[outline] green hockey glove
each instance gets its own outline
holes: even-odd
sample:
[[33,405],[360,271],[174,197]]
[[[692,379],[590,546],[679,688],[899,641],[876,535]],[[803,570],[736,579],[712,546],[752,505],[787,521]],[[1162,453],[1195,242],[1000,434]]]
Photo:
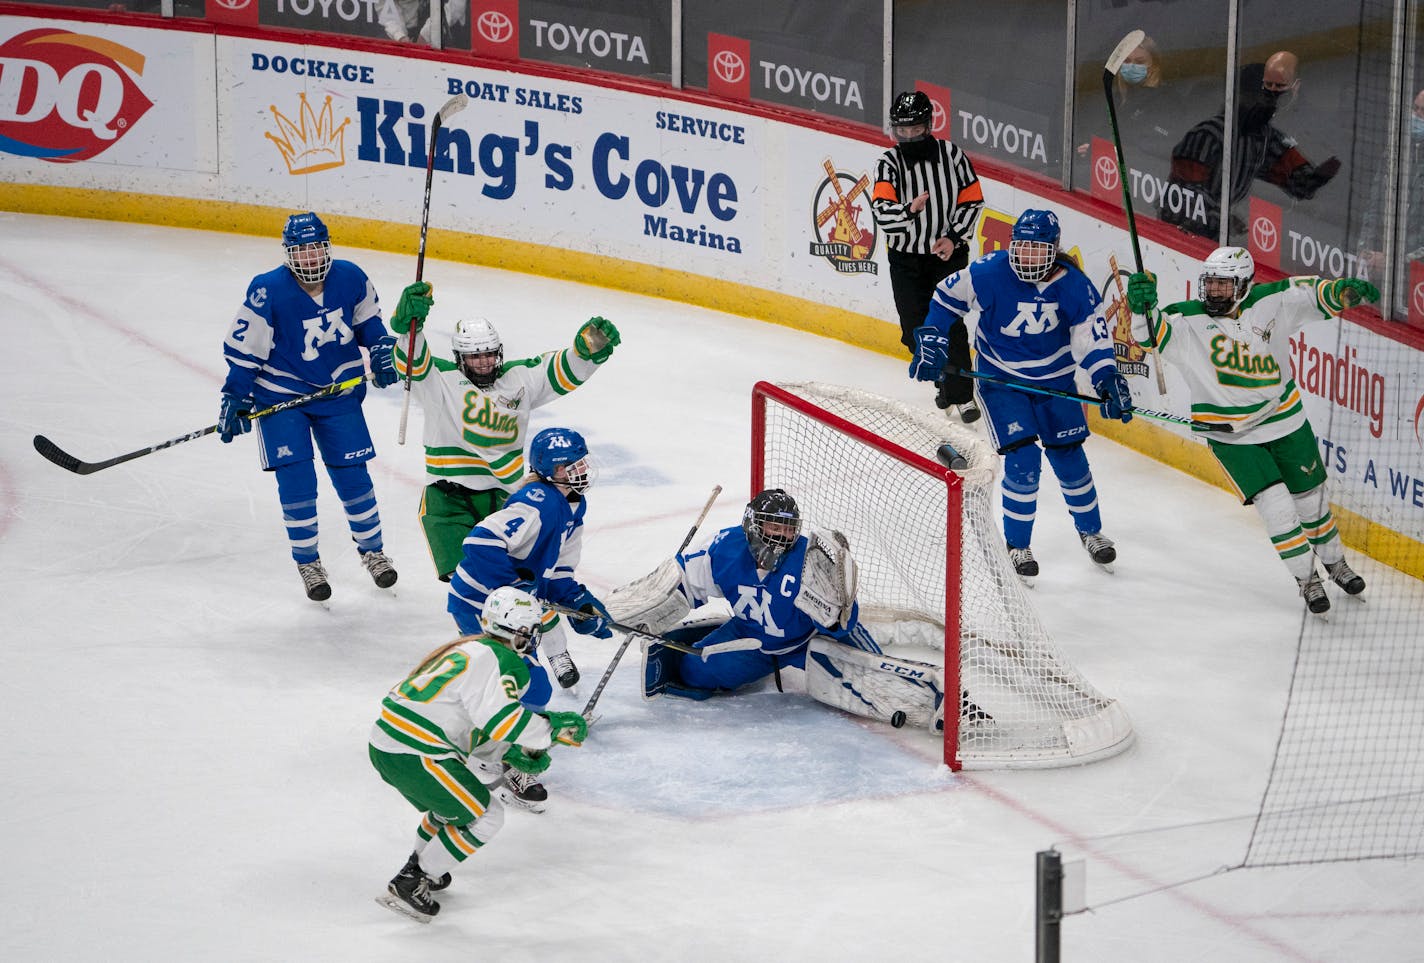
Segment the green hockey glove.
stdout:
[[503,755],[503,761],[519,771],[530,774],[538,774],[548,770],[551,760],[547,752],[536,750],[526,750],[522,746],[514,745]]
[[575,338],[574,346],[579,357],[601,364],[612,355],[614,347],[621,343],[621,338],[617,328],[613,323],[601,317],[593,317],[581,328]]
[[586,737],[588,728],[586,720],[580,714],[573,712],[550,711],[545,714],[553,730],[552,735],[553,741],[571,746],[580,746]]
[[391,319],[390,328],[398,334],[408,334],[413,323],[416,331],[420,330],[433,304],[433,287],[428,281],[411,283],[403,290]]
[[1141,272],[1130,275],[1127,286],[1127,299],[1129,308],[1133,313],[1146,315],[1156,304],[1158,295],[1155,274],[1148,272]]
[[1348,309],[1362,303],[1376,303],[1379,299],[1380,293],[1374,285],[1364,280],[1353,278],[1344,278],[1331,282],[1335,299],[1339,301],[1343,309]]

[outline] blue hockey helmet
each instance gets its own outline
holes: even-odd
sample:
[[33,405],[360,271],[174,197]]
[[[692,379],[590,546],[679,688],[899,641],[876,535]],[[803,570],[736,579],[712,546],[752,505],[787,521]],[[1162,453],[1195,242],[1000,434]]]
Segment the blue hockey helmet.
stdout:
[[791,495],[779,488],[764,490],[753,497],[744,510],[742,528],[758,568],[769,571],[774,570],[784,557],[795,545],[801,531],[801,517],[799,509]]
[[588,459],[588,449],[582,436],[576,430],[565,428],[548,428],[539,432],[530,443],[528,461],[535,474],[546,481],[555,482],[555,472],[562,466],[564,470],[564,477],[556,480],[576,492],[584,492],[593,481],[593,471]]
[[299,281],[310,284],[320,284],[329,272],[331,263],[329,230],[314,212],[290,215],[282,233],[282,241],[288,266]]
[[1061,231],[1058,219],[1052,211],[1037,209],[1027,209],[1019,217],[1013,227],[1009,248],[1010,262],[1015,273],[1023,281],[1032,283],[1041,280],[1049,274],[1058,256]]

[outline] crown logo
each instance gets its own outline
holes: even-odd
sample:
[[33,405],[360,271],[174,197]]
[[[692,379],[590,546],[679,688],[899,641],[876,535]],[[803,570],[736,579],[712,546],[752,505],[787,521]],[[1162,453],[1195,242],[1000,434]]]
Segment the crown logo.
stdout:
[[273,105],[269,107],[280,134],[265,132],[264,136],[278,147],[291,175],[304,175],[344,165],[344,133],[351,120],[347,118],[335,127],[330,94],[326,98],[319,115],[315,113],[308,102],[305,93],[300,93],[299,123],[295,123]]

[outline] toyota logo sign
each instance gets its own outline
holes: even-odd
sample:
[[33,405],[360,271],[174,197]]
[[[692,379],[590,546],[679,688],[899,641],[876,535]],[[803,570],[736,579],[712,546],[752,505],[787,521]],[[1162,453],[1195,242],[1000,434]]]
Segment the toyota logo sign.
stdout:
[[487,11],[480,14],[476,21],[477,28],[480,34],[484,39],[493,44],[501,44],[507,42],[513,34],[513,24],[503,12],[497,11]]
[[241,10],[247,7],[253,0],[214,0],[217,6],[230,10]]
[[747,67],[741,57],[729,50],[722,50],[716,54],[713,64],[713,68],[719,79],[726,83],[731,84],[740,82],[746,74]]
[[1115,191],[1119,185],[1118,167],[1116,163],[1111,157],[1101,156],[1094,163],[1094,178],[1100,188],[1106,191]]
[[1268,217],[1258,217],[1252,222],[1251,231],[1253,243],[1263,252],[1275,251],[1279,243],[1279,235],[1275,226]]

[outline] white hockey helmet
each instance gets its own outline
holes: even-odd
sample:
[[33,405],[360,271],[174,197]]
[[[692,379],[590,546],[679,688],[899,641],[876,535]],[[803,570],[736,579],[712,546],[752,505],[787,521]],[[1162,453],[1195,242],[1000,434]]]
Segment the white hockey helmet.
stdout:
[[1239,247],[1219,247],[1205,259],[1199,281],[1199,292],[1201,301],[1208,314],[1214,317],[1223,317],[1234,312],[1250,291],[1255,272],[1254,259],[1247,249]]
[[499,334],[490,321],[483,317],[457,321],[452,341],[456,361],[470,381],[478,387],[486,388],[492,386],[499,377],[503,360],[503,347]]
[[504,586],[496,589],[487,596],[483,608],[482,623],[488,635],[503,642],[515,653],[523,655],[531,650],[539,635],[543,612],[541,604],[530,594],[512,586]]

